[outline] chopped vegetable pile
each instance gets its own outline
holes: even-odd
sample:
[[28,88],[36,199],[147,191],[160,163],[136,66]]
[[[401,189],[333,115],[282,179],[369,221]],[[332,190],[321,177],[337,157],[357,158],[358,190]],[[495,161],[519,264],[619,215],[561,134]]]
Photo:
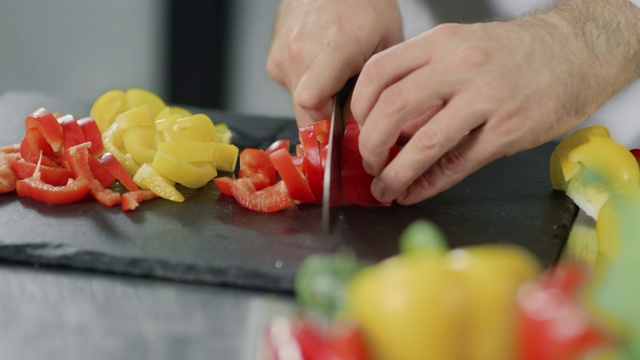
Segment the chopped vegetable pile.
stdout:
[[[113,90],[98,97],[91,109],[91,116],[77,120],[73,115],[53,114],[42,107],[26,117],[24,137],[19,144],[8,145],[0,149],[0,193],[14,192],[45,203],[59,205],[82,201],[89,193],[100,203],[110,207],[120,204],[123,210],[134,210],[144,201],[160,197],[179,202],[184,201],[184,197],[176,187],[176,183],[189,188],[199,188],[211,181],[219,171],[233,172],[236,166],[239,149],[230,143],[232,134],[226,124],[214,124],[205,114],[193,114],[182,108],[168,106],[157,96],[149,91],[134,88],[125,91]],[[111,186],[117,181],[127,190],[121,191]]]

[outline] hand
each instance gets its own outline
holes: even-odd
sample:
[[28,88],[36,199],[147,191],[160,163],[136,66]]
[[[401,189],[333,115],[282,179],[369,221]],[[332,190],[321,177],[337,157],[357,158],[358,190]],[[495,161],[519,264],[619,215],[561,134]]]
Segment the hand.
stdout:
[[[413,204],[447,189],[489,162],[539,145],[556,138],[579,124],[636,77],[631,71],[639,61],[640,48],[635,31],[629,31],[626,38],[617,30],[611,33],[605,32],[619,20],[631,29],[638,28],[638,9],[623,1],[584,1],[571,1],[566,7],[508,22],[465,25],[442,25],[417,37],[375,55],[365,64],[355,88],[351,108],[361,126],[360,147],[365,169],[376,178],[372,184],[372,192],[379,201]],[[398,155],[389,163],[388,149],[403,137],[410,138]]]
[[271,47],[267,61],[267,71],[272,78],[292,93],[295,114],[299,127],[330,116],[331,99],[342,87],[348,79],[358,74],[367,59],[377,52],[396,44],[402,41],[402,23],[396,0],[282,0],[275,21]]

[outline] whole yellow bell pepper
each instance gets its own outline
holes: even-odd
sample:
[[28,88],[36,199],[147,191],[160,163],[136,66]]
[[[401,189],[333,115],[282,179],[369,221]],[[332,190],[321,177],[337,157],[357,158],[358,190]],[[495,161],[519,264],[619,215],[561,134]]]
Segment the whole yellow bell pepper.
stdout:
[[381,359],[497,360],[514,358],[516,293],[521,284],[534,278],[541,270],[539,262],[528,252],[517,246],[500,244],[491,245],[487,244],[445,251],[436,247],[410,247],[409,251],[367,268],[356,274],[347,287],[345,315],[355,320],[361,328],[374,358]]

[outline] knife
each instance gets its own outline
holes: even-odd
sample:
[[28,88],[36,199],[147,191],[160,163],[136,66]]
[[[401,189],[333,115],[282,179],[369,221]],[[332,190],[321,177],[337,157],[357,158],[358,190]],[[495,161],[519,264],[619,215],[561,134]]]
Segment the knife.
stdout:
[[340,205],[342,196],[340,168],[340,157],[345,120],[344,115],[344,111],[355,82],[355,78],[351,78],[345,85],[334,97],[332,103],[332,111],[330,123],[329,139],[327,149],[324,175],[323,180],[322,223],[324,233],[330,232],[337,218],[336,212],[331,210]]

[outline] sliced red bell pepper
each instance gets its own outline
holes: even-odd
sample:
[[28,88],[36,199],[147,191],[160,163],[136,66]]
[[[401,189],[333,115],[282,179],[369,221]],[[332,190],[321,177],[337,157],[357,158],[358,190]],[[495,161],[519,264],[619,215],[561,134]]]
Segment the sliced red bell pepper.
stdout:
[[324,147],[328,145],[329,140],[330,124],[331,124],[329,118],[324,120],[318,121],[313,123],[314,132],[315,132],[317,140],[319,143],[320,147]]
[[238,178],[249,178],[256,190],[260,190],[276,183],[276,170],[265,151],[258,149],[250,149],[250,148],[242,151],[239,155],[239,165]]
[[27,131],[33,128],[37,130],[44,138],[56,155],[61,151],[64,140],[63,129],[55,116],[47,110],[43,108],[40,108],[25,118],[25,127]]
[[56,167],[57,162],[50,157],[56,156],[53,150],[39,130],[35,128],[27,129],[24,137],[21,142],[20,151],[21,156],[28,162],[37,163],[39,162],[44,165],[52,167]]
[[57,119],[61,126],[63,130],[64,138],[64,144],[65,150],[73,146],[81,144],[87,141],[83,132],[80,126],[77,121],[73,115],[69,114],[62,116]]
[[251,210],[259,212],[270,213],[280,211],[291,207],[294,205],[283,181],[278,182],[261,190],[257,191],[249,178],[242,178],[234,180],[231,185],[232,193],[235,199],[244,207]]
[[[58,166],[52,167],[41,164],[39,168],[39,177],[44,182],[56,186],[61,186],[66,184],[75,174],[68,168]],[[37,167],[37,164],[26,161],[20,157],[11,162],[11,166],[18,178],[23,179],[32,177]]]
[[232,183],[235,179],[228,177],[219,177],[212,180],[222,194],[230,196],[233,196],[231,185]]
[[92,156],[87,157],[89,167],[93,176],[103,187],[107,188],[111,186],[115,182],[116,178],[109,170],[109,169],[96,158]]
[[0,147],[0,154],[4,154],[19,153],[20,151],[20,144],[18,143],[16,144],[11,144]]
[[91,195],[99,202],[106,206],[111,207],[120,203],[121,199],[121,195],[118,193],[104,187],[101,184],[94,176],[89,165],[89,158],[93,157],[89,153],[88,147],[86,143],[69,148],[65,156],[70,168],[75,174],[77,178],[84,178],[88,180],[90,184]]
[[289,193],[294,200],[303,203],[316,203],[314,195],[311,190],[309,184],[302,174],[297,170],[290,155],[286,149],[282,148],[269,155],[270,159],[277,171],[280,177],[284,182]]
[[18,178],[10,164],[20,154],[16,153],[8,153],[0,152],[0,194],[12,192],[15,190]]
[[288,154],[290,146],[290,141],[285,139],[281,139],[274,142],[264,151],[268,155],[280,149],[285,149]]
[[134,210],[138,208],[141,202],[150,200],[160,197],[152,191],[147,189],[140,189],[140,190],[125,192],[127,193],[122,194],[122,204],[121,206],[123,211],[130,211]]
[[135,191],[140,189],[133,180],[126,170],[118,161],[113,154],[105,151],[97,160],[106,167],[109,171],[126,189],[130,191]]
[[83,133],[86,140],[91,143],[89,150],[89,154],[96,156],[100,154],[104,150],[104,146],[102,140],[102,135],[96,122],[93,118],[89,117],[85,117],[77,121]]
[[311,189],[317,202],[322,202],[323,184],[323,179],[322,166],[319,148],[313,125],[309,125],[299,129],[299,136],[303,152],[304,152],[304,172]]
[[89,192],[90,188],[90,181],[84,178],[72,179],[67,185],[61,186],[56,186],[47,184],[36,177],[29,178],[18,180],[16,184],[16,191],[19,196],[27,196],[44,203],[55,205],[60,205],[74,203],[83,200]]

